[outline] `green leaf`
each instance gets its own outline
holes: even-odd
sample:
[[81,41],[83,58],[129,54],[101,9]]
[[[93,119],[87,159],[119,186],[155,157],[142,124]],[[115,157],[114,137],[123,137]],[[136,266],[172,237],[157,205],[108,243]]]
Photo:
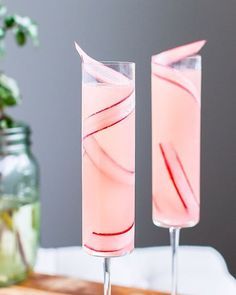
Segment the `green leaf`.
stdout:
[[20,29],[18,29],[15,34],[16,41],[19,46],[21,46],[25,45],[25,44],[27,40],[27,39],[26,35],[24,31]]
[[0,108],[3,108],[7,106],[13,106],[19,104],[21,101],[19,89],[17,84],[16,81],[9,77],[3,74],[1,74],[0,77]]
[[[38,27],[36,23],[32,21],[29,17],[24,17],[17,15],[15,15],[15,21],[16,25],[20,31],[24,32],[26,38],[29,37],[31,38],[34,45],[38,45]],[[24,45],[26,43],[22,44],[17,43],[20,45]]]
[[7,28],[12,28],[15,24],[15,17],[13,16],[8,16],[4,19],[4,23],[6,27]]
[[17,126],[16,122],[10,117],[5,115],[4,113],[2,117],[0,117],[0,130],[6,129],[9,128],[13,128]]

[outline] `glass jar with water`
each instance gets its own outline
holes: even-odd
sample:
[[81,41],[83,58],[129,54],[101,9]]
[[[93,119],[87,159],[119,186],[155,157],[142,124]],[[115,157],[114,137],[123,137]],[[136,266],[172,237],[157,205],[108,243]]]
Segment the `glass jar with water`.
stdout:
[[35,262],[37,249],[39,241],[40,219],[39,188],[39,171],[37,162],[31,151],[30,136],[30,130],[28,126],[19,122],[14,128],[0,129],[0,286],[6,286],[20,281],[26,278],[28,274],[32,271]]

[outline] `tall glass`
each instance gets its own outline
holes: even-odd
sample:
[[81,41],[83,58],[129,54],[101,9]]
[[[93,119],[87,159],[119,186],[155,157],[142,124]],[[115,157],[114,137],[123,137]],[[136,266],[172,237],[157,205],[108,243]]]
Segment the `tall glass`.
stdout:
[[82,146],[83,210],[83,248],[89,255],[104,257],[104,294],[108,295],[111,291],[110,278],[110,258],[127,254],[134,249],[135,179],[135,64],[127,62],[82,63]]
[[153,174],[153,221],[155,225],[169,228],[172,248],[172,295],[177,294],[177,249],[179,241],[179,233],[181,228],[191,227],[196,225],[199,221],[200,206],[200,102],[201,80],[201,58],[198,54],[178,60],[179,61],[166,65],[158,64],[152,60],[152,152]]

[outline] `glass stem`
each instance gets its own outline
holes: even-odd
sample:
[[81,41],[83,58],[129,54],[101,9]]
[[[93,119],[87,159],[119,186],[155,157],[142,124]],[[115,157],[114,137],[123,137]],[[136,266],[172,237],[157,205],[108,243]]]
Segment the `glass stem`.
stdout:
[[104,295],[111,295],[111,288],[110,271],[110,258],[106,257],[108,258],[104,258]]
[[177,252],[179,244],[179,240],[180,228],[172,227],[169,229],[170,235],[170,240],[172,252],[172,272],[171,277],[172,281],[171,290],[171,295],[177,295],[177,275],[178,277],[177,268]]

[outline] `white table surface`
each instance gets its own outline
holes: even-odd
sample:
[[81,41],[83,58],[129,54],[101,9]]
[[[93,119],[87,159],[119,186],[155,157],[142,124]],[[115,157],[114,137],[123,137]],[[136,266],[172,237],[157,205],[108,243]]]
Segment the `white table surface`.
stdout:
[[[236,295],[236,280],[229,273],[225,262],[221,254],[211,247],[189,246],[181,246],[179,250],[179,292],[182,294],[215,295]],[[163,291],[169,291],[170,281],[170,272],[171,256],[169,247],[153,247],[149,248],[141,248],[137,249],[130,255],[112,260],[112,283],[122,285],[145,288]],[[67,275],[87,280],[102,281],[103,277],[102,266],[102,259],[85,254],[80,247],[66,247],[68,248],[46,249],[40,249],[36,266],[36,271],[51,274]]]

